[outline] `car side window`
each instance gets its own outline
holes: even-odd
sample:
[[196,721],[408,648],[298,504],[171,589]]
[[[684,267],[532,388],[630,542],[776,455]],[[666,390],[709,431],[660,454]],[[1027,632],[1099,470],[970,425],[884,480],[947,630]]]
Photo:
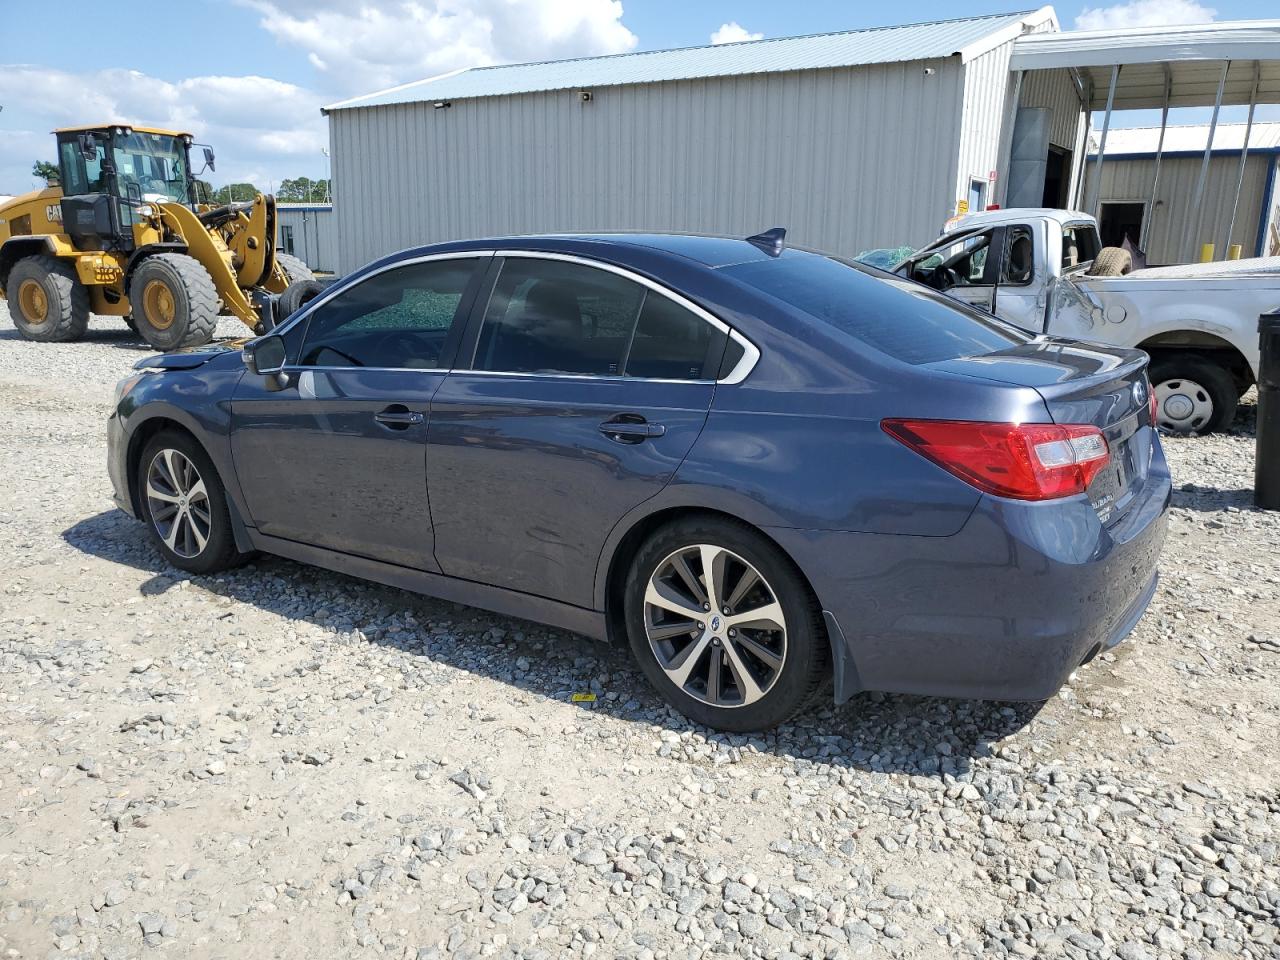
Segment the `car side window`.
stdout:
[[621,375],[629,339],[644,300],[645,287],[610,272],[570,262],[529,258],[507,258],[504,263],[487,307],[475,355],[474,369],[494,372]]
[[1006,254],[1002,282],[1011,285],[1026,285],[1032,281],[1034,268],[1034,245],[1032,231],[1028,226],[1012,226],[1006,231]]
[[625,366],[625,375],[648,378],[690,380],[715,379],[728,335],[662,294],[649,292],[640,313]]
[[666,296],[617,274],[581,264],[536,258],[509,258],[505,261],[487,307],[475,355],[474,369],[497,372],[578,374],[682,380],[716,379],[724,352],[727,334]]
[[394,268],[361,281],[317,307],[309,317],[299,361],[302,366],[326,366],[423,369],[439,369],[446,340],[455,323],[462,297],[479,261],[475,258],[426,261]]

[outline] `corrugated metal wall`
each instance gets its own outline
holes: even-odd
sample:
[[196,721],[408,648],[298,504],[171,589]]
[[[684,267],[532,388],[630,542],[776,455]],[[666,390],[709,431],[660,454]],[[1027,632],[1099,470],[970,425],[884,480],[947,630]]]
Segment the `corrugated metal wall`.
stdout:
[[445,110],[426,103],[337,110],[329,115],[341,268],[347,271],[381,254],[428,242],[507,233],[647,229],[747,235],[780,224],[794,243],[851,255],[869,247],[922,243],[935,235],[953,206],[963,87],[959,58],[944,60],[604,88],[584,105],[574,90],[458,101]]
[[281,243],[284,236],[283,228],[287,226],[292,229],[293,255],[303,260],[313,271],[326,272],[338,272],[338,237],[336,214],[331,208],[319,207],[299,207],[278,206],[278,222],[281,229]]
[[[952,213],[956,212],[956,202],[967,198],[971,178],[990,182],[990,174],[999,167],[1000,136],[1010,92],[1010,80],[1008,66],[1013,44],[1011,40],[975,58],[964,66],[965,79],[961,131]],[[996,197],[994,184],[987,187],[987,203],[994,202]]]
[[[1166,157],[1161,165],[1155,214],[1152,220],[1147,253],[1150,264],[1169,264],[1185,260],[1185,238],[1195,223],[1192,203],[1202,161],[1200,157]],[[1204,215],[1196,246],[1197,251],[1201,242],[1215,242],[1219,258],[1226,254],[1221,245],[1230,217],[1240,159],[1236,156],[1213,156],[1204,194]],[[1248,158],[1232,242],[1243,244],[1244,256],[1253,256],[1257,246],[1259,224],[1271,156],[1254,154]],[[1102,166],[1101,200],[1149,202],[1155,160],[1108,157]],[[1096,161],[1089,164],[1091,175]]]
[[1079,146],[1084,120],[1080,101],[1067,69],[1026,72],[1024,77],[1020,100],[1021,107],[1048,108],[1052,111],[1052,121],[1050,129],[1050,143],[1074,152]]

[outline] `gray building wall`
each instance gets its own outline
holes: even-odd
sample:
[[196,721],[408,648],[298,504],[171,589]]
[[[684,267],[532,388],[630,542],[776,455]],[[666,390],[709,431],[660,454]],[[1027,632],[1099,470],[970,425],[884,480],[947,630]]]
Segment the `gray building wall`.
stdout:
[[[1189,231],[1195,228],[1195,211],[1192,204],[1203,156],[1166,155],[1161,164],[1154,216],[1149,206],[1144,216],[1151,217],[1147,250],[1148,260],[1152,265],[1177,263],[1185,260],[1183,245]],[[1215,256],[1220,260],[1227,253],[1223,243],[1230,217],[1239,168],[1239,152],[1212,156],[1202,204],[1203,218],[1197,237],[1196,252],[1198,257],[1200,243],[1213,242],[1216,246]],[[1248,158],[1231,242],[1243,244],[1243,257],[1253,257],[1258,247],[1258,233],[1273,155],[1269,153],[1251,153]],[[1155,160],[1149,157],[1133,158],[1107,156],[1102,168],[1101,200],[1149,203]],[[1096,158],[1090,158],[1090,176],[1096,175]]]
[[[748,235],[776,225],[786,226],[790,242],[852,255],[870,247],[922,243],[935,236],[955,206],[966,84],[959,56],[939,60],[597,88],[587,104],[572,90],[460,100],[443,110],[426,103],[335,109],[329,115],[340,269],[346,271],[388,252],[424,243],[497,234],[613,230],[662,230]],[[969,141],[981,140],[986,126],[995,123],[989,139],[996,139],[1000,112],[971,99]]]
[[336,215],[331,205],[317,204],[277,204],[277,215],[281,245],[284,250],[285,227],[291,229],[293,244],[292,253],[304,261],[315,272],[338,272],[338,236]]

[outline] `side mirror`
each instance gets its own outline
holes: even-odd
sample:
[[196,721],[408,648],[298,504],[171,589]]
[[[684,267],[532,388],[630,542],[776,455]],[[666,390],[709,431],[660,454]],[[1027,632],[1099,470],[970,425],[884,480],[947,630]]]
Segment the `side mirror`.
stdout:
[[87,161],[94,161],[97,157],[97,152],[96,139],[92,133],[79,133],[77,137],[79,150],[83,159]]
[[247,342],[243,349],[243,361],[250,372],[260,375],[271,375],[281,373],[286,361],[286,346],[283,337],[276,335],[270,335]]
[[209,170],[216,172],[215,163],[215,157],[213,149],[208,146],[203,146],[203,154],[206,165]]

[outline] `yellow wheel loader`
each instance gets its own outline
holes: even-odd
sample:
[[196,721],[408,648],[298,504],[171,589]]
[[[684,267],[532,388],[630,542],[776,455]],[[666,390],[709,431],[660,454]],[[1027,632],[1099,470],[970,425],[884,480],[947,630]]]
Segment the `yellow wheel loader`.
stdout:
[[[208,342],[221,313],[236,316],[257,333],[265,332],[258,308],[264,292],[279,294],[293,281],[314,279],[302,260],[277,252],[275,198],[260,194],[251,201],[218,205],[198,201],[191,166],[192,136],[186,133],[121,124],[55,130],[61,183],[0,204],[0,297],[7,299],[13,322],[24,338],[39,341],[71,341],[83,336],[91,313],[119,316],[152,346],[166,351]],[[213,170],[213,151],[202,147],[205,165]]]

